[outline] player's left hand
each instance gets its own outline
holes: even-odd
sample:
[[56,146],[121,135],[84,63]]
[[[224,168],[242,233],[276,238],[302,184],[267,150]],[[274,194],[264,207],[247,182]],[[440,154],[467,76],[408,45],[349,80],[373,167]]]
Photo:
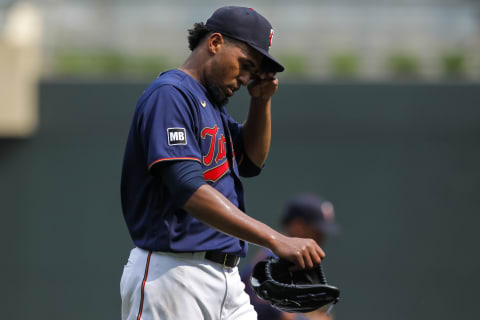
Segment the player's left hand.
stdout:
[[253,98],[257,98],[267,100],[271,98],[278,89],[278,80],[273,72],[269,72],[267,73],[260,73],[253,79],[249,83],[247,87],[250,95]]

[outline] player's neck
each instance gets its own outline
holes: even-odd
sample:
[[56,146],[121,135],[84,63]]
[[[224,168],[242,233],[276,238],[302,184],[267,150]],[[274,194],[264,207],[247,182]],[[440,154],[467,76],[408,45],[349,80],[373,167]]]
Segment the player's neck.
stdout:
[[180,70],[184,72],[190,76],[201,84],[204,85],[203,72],[202,64],[198,63],[199,59],[197,57],[196,58],[194,53],[191,54],[183,64],[183,65],[178,68]]

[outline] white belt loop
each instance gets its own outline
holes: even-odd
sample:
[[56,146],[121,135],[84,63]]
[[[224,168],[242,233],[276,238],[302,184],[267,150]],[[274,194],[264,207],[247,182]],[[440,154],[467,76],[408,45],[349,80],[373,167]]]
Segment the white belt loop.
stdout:
[[200,251],[198,252],[193,252],[193,257],[196,258],[194,259],[205,260],[205,256],[207,252],[205,251]]

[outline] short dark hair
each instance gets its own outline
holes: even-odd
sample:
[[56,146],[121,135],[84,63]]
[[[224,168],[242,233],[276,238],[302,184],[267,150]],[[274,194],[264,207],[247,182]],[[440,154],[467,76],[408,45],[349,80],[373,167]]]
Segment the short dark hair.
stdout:
[[204,23],[202,22],[196,22],[198,23],[194,23],[194,25],[192,29],[188,29],[188,40],[189,48],[192,52],[198,45],[207,35],[211,33],[211,31],[207,29]]
[[[192,52],[198,46],[201,41],[213,32],[208,29],[207,28],[203,22],[196,22],[198,23],[194,23],[194,25],[192,29],[188,29],[188,40],[189,48]],[[223,37],[226,42],[239,45],[244,42],[226,36],[222,34]]]

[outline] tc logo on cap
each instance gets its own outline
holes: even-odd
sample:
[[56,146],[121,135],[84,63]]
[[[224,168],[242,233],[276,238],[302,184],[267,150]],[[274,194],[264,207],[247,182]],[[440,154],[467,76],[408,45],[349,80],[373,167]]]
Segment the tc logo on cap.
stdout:
[[271,47],[272,43],[272,39],[274,34],[274,30],[272,29],[271,28],[269,39],[269,47]]

